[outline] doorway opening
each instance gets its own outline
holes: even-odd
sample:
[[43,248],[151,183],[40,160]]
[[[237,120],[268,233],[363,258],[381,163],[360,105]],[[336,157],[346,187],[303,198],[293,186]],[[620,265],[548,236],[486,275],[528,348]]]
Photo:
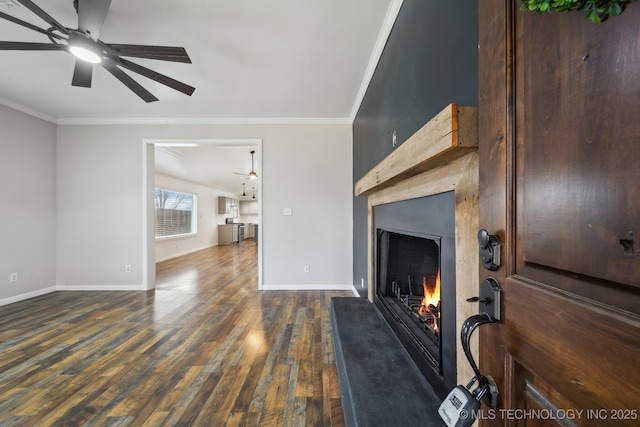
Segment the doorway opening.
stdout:
[[[253,210],[250,217],[251,223],[262,224],[262,139],[144,139],[143,144],[143,185],[144,189],[143,214],[143,263],[145,267],[143,275],[145,289],[155,289],[155,263],[217,245],[218,225],[225,222],[225,215],[218,215],[218,197],[228,197],[239,201],[245,199],[250,200],[257,205],[257,211]],[[157,181],[161,181],[163,185],[171,190],[183,190],[191,188],[194,194],[201,193],[197,215],[198,229],[197,235],[181,239],[169,239],[158,244],[155,235],[155,190]],[[262,290],[262,227],[258,226],[254,237],[256,241],[258,254],[258,289]],[[234,172],[248,172],[255,168],[258,177],[250,180]],[[246,190],[245,180],[250,186],[250,192]]]

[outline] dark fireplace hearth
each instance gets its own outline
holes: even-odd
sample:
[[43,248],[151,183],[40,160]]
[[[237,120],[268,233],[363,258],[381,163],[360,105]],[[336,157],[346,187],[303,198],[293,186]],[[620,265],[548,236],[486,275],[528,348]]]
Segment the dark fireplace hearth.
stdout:
[[374,210],[374,223],[376,232],[375,247],[375,304],[436,392],[444,397],[449,389],[457,385],[456,370],[456,316],[454,220],[454,207],[453,192],[377,206]]

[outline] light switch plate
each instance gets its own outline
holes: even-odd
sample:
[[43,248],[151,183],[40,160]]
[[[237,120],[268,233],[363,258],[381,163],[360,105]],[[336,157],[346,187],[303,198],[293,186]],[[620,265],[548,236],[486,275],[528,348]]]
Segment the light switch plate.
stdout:
[[292,209],[290,208],[284,208],[283,213],[283,215],[287,216],[291,216],[292,214]]

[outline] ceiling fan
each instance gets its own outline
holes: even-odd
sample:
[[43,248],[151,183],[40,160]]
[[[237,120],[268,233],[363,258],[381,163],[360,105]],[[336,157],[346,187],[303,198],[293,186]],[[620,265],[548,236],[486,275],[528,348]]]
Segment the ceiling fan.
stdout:
[[64,51],[77,56],[72,81],[72,86],[91,87],[93,65],[98,63],[105,69],[146,102],[151,102],[159,100],[120,68],[123,68],[151,79],[190,96],[195,88],[123,58],[122,56],[178,62],[192,63],[184,47],[177,47],[119,44],[107,44],[98,39],[112,0],[72,0],[78,16],[78,29],[66,28],[30,0],[16,0],[51,26],[47,30],[4,13],[0,12],[1,18],[45,35],[49,38],[50,43],[0,41],[0,50],[51,51]]
[[256,179],[258,176],[256,172],[254,170],[254,156],[255,152],[253,149],[250,153],[252,158],[252,164],[251,171],[247,174],[243,173],[233,172],[234,174],[246,176],[249,178],[247,179]]

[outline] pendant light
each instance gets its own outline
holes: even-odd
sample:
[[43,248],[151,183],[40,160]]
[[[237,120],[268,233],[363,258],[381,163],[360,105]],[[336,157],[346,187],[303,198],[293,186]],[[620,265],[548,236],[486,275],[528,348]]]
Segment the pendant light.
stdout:
[[245,197],[246,197],[245,187],[245,183],[241,184],[243,185],[243,192],[242,196]]
[[255,195],[255,187],[252,187],[253,191],[253,195],[252,198],[255,199],[256,198]]

